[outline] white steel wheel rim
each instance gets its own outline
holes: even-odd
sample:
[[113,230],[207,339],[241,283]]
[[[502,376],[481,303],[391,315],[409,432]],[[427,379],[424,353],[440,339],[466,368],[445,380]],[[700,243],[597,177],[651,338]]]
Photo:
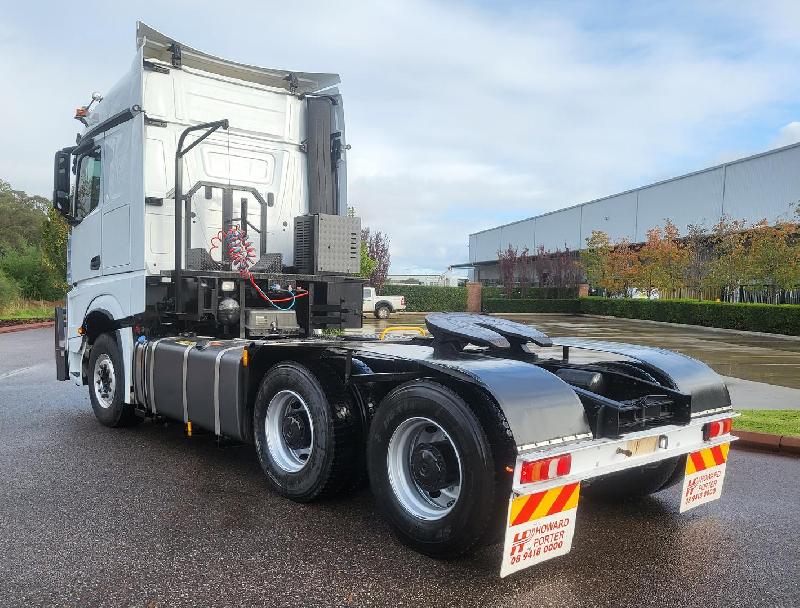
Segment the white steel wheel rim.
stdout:
[[[313,420],[309,409],[306,403],[298,393],[287,389],[280,391],[273,396],[268,405],[264,424],[267,447],[273,461],[279,468],[286,472],[295,473],[304,468],[310,459],[314,443],[314,433]],[[284,423],[288,416],[303,416],[308,426],[308,446],[299,447],[290,445],[284,432]]]
[[93,372],[93,377],[94,391],[97,401],[101,408],[106,409],[111,407],[114,400],[116,383],[113,362],[108,354],[103,353],[96,359]]
[[[397,499],[406,511],[418,519],[431,521],[441,519],[451,512],[458,500],[463,479],[463,471],[459,453],[453,441],[444,429],[437,423],[427,417],[414,417],[403,421],[395,430],[390,439],[387,452],[387,467],[390,484]],[[454,452],[458,467],[458,480],[453,484],[440,490],[438,496],[433,496],[422,488],[414,478],[411,468],[411,458],[414,450],[421,442],[448,441]]]
[[389,310],[385,307],[380,307],[378,313],[380,318],[385,319],[389,317]]

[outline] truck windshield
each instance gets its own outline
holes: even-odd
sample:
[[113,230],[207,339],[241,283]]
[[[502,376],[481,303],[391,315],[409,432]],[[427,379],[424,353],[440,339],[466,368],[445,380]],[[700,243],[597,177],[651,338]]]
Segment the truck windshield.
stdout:
[[101,167],[100,153],[99,150],[90,155],[84,156],[80,162],[76,187],[75,208],[74,218],[79,221],[86,217],[90,212],[96,208],[100,201]]

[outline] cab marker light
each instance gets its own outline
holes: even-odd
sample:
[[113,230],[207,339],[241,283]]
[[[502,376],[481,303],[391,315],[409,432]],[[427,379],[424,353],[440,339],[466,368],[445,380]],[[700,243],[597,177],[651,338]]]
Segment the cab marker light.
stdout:
[[705,441],[719,436],[729,434],[732,428],[732,418],[728,418],[706,423],[703,427],[703,437]]
[[241,359],[243,368],[244,367],[248,367],[249,363],[249,353],[247,348],[244,348],[242,354],[242,359]]
[[520,471],[520,483],[524,484],[548,480],[564,476],[569,474],[571,470],[571,453],[558,456],[532,461],[523,461]]

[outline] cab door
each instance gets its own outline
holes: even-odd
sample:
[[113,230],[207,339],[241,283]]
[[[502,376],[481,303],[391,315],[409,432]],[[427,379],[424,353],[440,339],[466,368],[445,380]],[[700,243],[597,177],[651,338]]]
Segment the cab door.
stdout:
[[373,296],[374,292],[374,288],[365,287],[363,290],[363,312],[374,311],[375,303],[375,299]]
[[75,284],[101,275],[102,262],[101,258],[102,244],[102,208],[100,204],[103,192],[101,145],[97,144],[93,149],[79,155],[76,159],[76,181],[72,203],[72,216],[75,223],[72,228],[69,240],[69,271],[70,281]]

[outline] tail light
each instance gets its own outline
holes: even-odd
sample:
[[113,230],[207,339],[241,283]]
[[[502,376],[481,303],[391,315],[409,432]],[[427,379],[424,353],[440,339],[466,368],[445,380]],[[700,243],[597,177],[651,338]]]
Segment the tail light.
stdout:
[[401,306],[405,306],[405,299],[402,295],[400,301],[401,302]]
[[705,441],[716,437],[730,433],[732,428],[732,417],[707,423],[703,426],[703,435]]
[[523,461],[520,472],[520,483],[523,484],[552,479],[570,474],[571,468],[571,454],[565,454],[559,456],[532,461]]

